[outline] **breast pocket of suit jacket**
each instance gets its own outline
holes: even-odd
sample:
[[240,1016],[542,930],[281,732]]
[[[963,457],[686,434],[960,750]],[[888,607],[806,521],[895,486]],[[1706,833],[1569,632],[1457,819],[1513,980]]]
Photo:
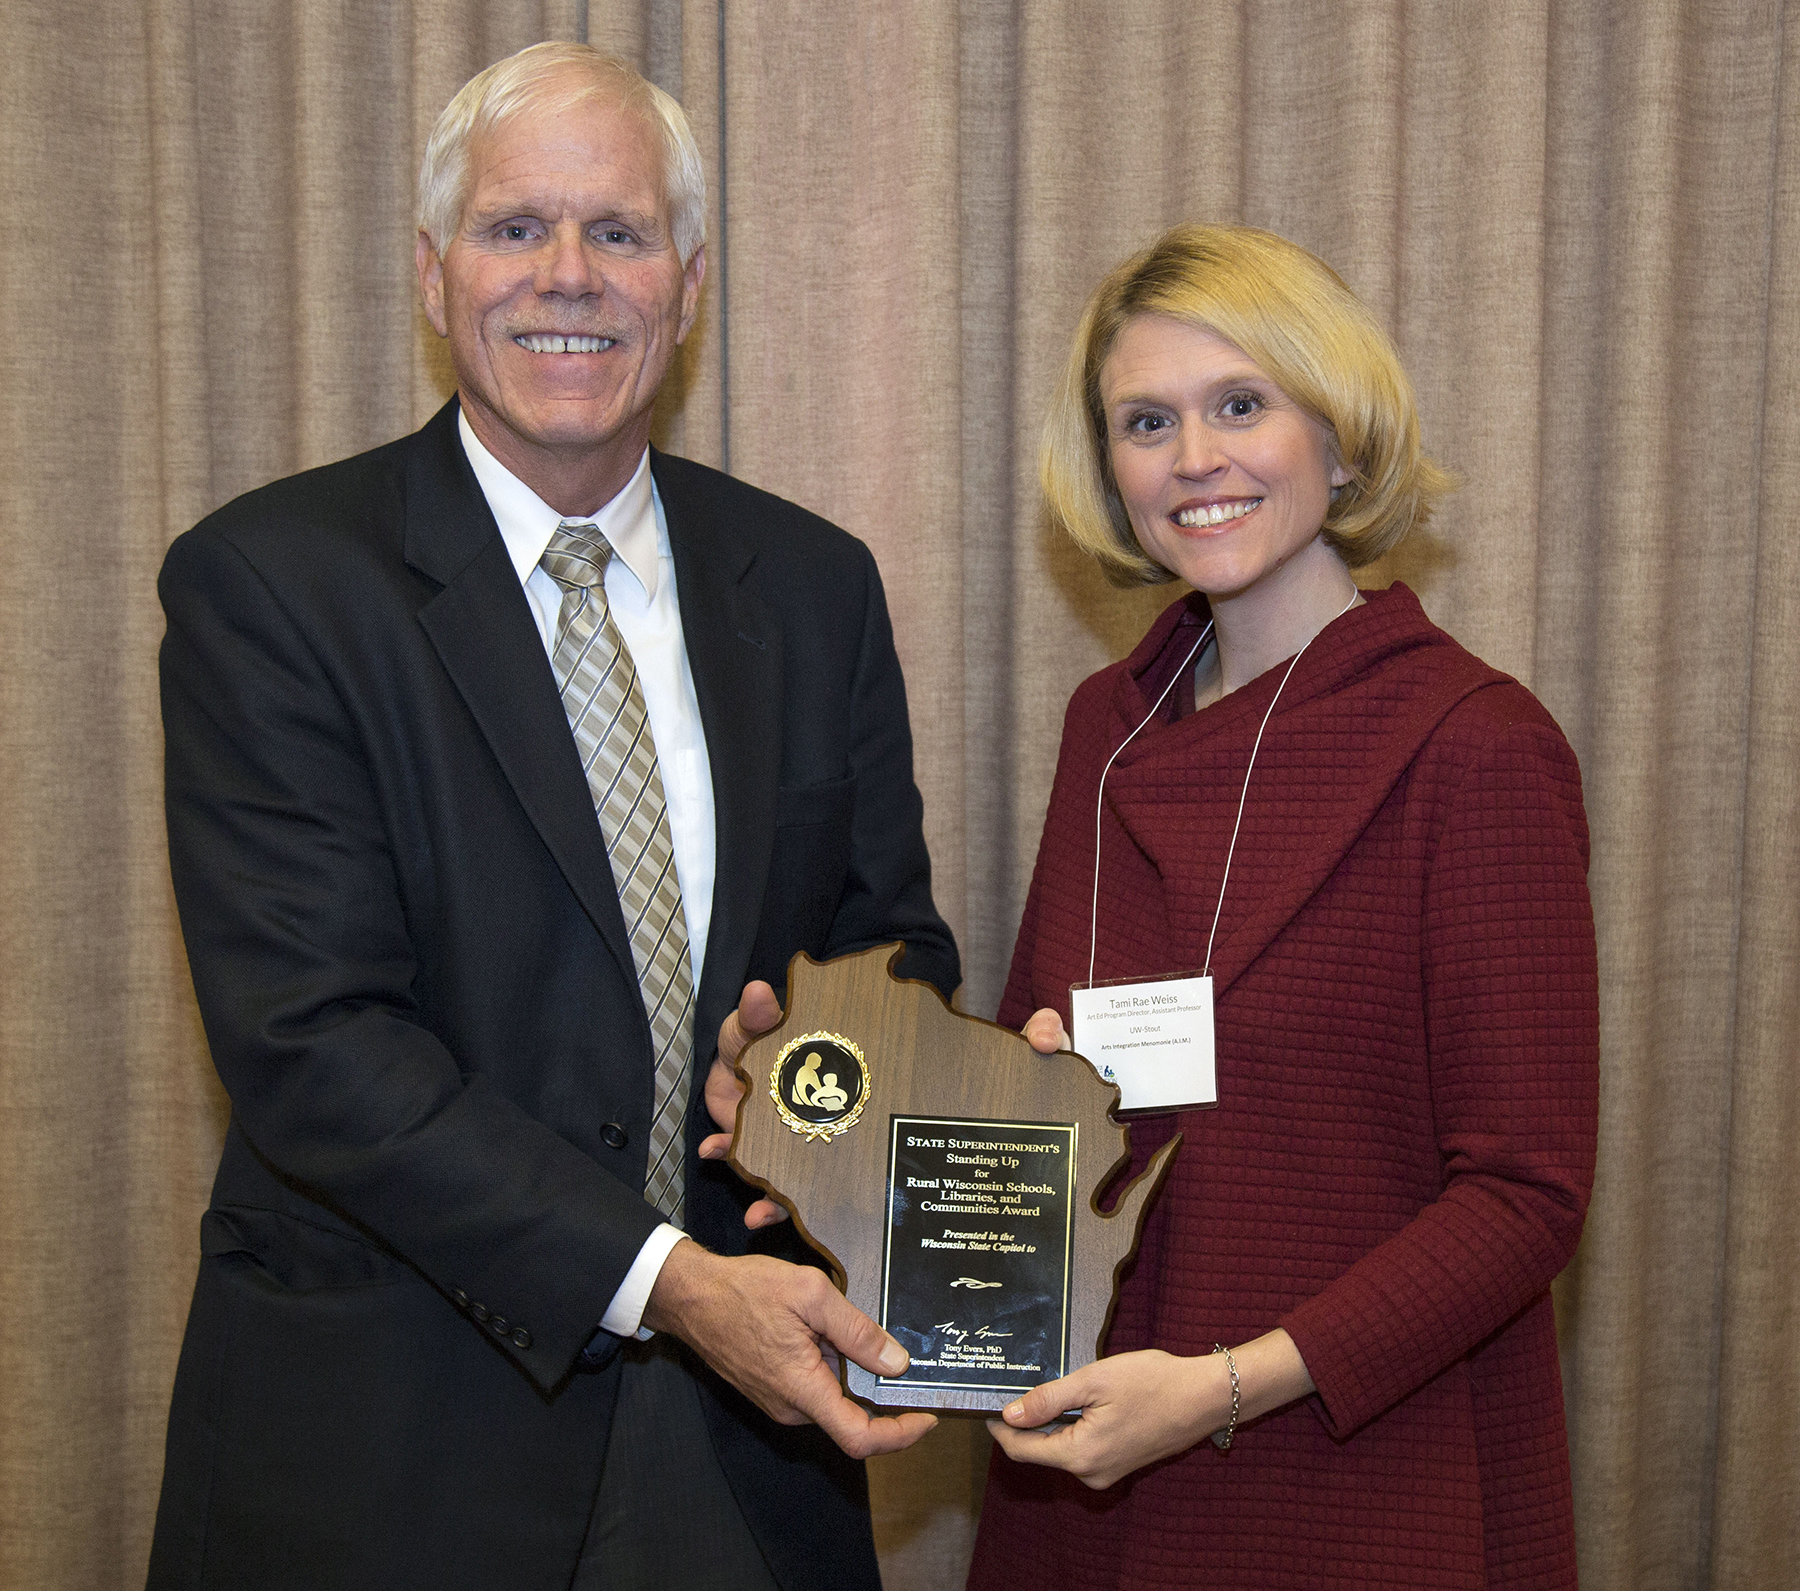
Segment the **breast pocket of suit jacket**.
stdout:
[[802,950],[821,958],[829,949],[833,924],[850,878],[853,825],[857,782],[854,776],[840,780],[781,789],[778,793],[773,847],[753,973],[779,982],[793,953]]

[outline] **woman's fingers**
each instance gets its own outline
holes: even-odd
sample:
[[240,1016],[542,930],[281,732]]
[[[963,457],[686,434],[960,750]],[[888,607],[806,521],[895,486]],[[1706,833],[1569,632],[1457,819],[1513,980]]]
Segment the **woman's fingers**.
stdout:
[[[1230,1419],[1230,1396],[1222,1360],[1178,1358],[1155,1349],[1104,1358],[1057,1382],[1045,1383],[1006,1407],[1001,1421],[989,1421],[989,1430],[1008,1457],[1016,1461],[1062,1468],[1093,1489],[1105,1489],[1139,1468],[1186,1449]],[[1035,1430],[1065,1411],[1080,1409],[1080,1418],[1065,1426]]]
[[1031,1430],[1044,1426],[1064,1413],[1079,1410],[1085,1404],[1084,1371],[1078,1371],[1069,1377],[1041,1384],[1006,1406],[1001,1415],[1009,1426],[1018,1430]]
[[1071,1045],[1059,1015],[1054,1009],[1045,1008],[1034,1012],[1024,1025],[1022,1033],[1039,1053],[1048,1054],[1070,1049]]

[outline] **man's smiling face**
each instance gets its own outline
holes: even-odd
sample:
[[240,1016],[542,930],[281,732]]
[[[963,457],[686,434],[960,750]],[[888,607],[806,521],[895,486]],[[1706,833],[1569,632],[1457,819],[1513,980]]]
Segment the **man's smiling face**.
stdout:
[[465,197],[459,226],[440,251],[421,233],[417,262],[425,307],[435,329],[448,338],[464,412],[483,444],[528,485],[564,478],[572,470],[624,484],[648,440],[652,404],[671,358],[693,322],[704,267],[700,251],[684,268],[672,239],[659,133],[644,116],[616,104],[585,102],[566,110],[525,109],[471,142]]

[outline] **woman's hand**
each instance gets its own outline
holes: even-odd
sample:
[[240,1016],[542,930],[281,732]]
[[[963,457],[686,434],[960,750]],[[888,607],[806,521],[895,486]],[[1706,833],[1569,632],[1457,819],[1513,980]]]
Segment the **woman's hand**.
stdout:
[[1054,1009],[1044,1008],[1033,1013],[1020,1031],[1040,1054],[1050,1054],[1073,1048],[1071,1042],[1063,1027],[1060,1016]]
[[[1230,1421],[1231,1387],[1223,1356],[1183,1359],[1155,1349],[1103,1358],[1060,1380],[1041,1385],[1007,1407],[1002,1420],[988,1420],[988,1428],[1010,1459],[1064,1469],[1093,1489],[1105,1489],[1139,1468],[1183,1451]],[[1047,1431],[1035,1430],[1060,1414],[1077,1410],[1082,1417],[1070,1425]]]
[[[1035,1388],[1003,1410],[1003,1420],[988,1420],[988,1429],[1011,1460],[1062,1468],[1093,1489],[1105,1489],[1139,1468],[1184,1451],[1232,1422],[1232,1385],[1226,1358],[1222,1353],[1186,1358],[1148,1349],[1100,1359],[1062,1379]],[[1314,1386],[1299,1351],[1285,1329],[1279,1328],[1232,1350],[1239,1377],[1239,1426],[1310,1393]],[[1052,1431],[1036,1430],[1062,1413],[1079,1410],[1080,1420]]]

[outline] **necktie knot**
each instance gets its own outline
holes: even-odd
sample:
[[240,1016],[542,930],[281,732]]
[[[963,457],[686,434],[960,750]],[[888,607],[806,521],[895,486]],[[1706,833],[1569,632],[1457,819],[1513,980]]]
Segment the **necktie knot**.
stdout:
[[592,523],[575,524],[563,523],[553,532],[548,545],[540,560],[540,566],[565,590],[599,587],[602,583],[605,569],[613,554],[613,547]]

